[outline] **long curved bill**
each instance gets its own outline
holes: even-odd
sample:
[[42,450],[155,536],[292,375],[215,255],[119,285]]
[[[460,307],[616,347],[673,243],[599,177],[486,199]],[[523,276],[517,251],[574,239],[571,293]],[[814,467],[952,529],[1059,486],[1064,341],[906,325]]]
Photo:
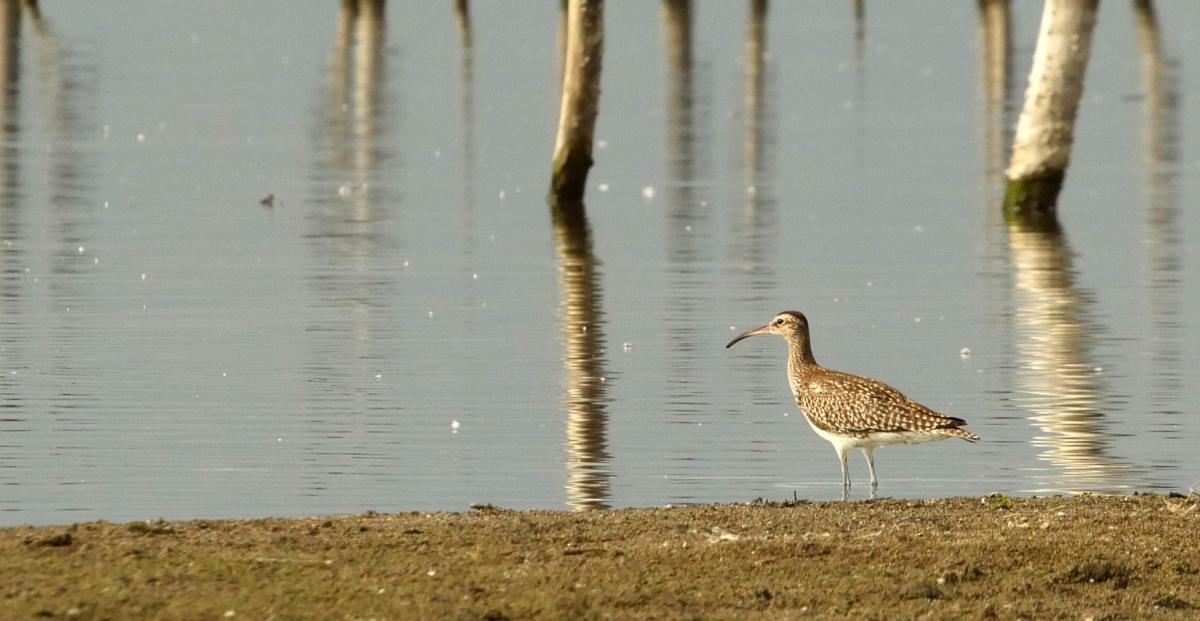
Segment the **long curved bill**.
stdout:
[[744,339],[752,336],[769,333],[770,323],[756,328],[752,329],[743,333],[735,338],[726,345],[727,348]]

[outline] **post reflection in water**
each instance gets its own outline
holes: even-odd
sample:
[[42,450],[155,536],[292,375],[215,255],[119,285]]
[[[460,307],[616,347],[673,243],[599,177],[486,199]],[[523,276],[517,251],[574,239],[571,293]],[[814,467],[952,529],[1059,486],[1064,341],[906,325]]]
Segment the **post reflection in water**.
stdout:
[[[94,129],[87,125],[92,119],[86,118],[96,91],[94,61],[64,49],[34,3],[27,0],[0,0],[0,87],[0,197],[0,230],[8,240],[20,239],[19,233],[6,228],[15,224],[16,218],[2,210],[20,204],[22,127],[40,127],[46,132],[42,139],[54,147],[46,149],[46,158],[33,160],[47,163],[46,177],[54,220],[54,236],[60,245],[51,264],[55,270],[73,270],[77,266],[63,249],[75,242],[77,213],[65,213],[62,208],[78,206],[83,192],[87,153],[81,146],[89,142],[82,137]],[[38,105],[23,116],[20,106],[24,82],[30,78],[22,75],[22,47],[25,16],[32,28],[36,53],[33,59],[34,92],[39,96]]]
[[[1145,197],[1147,213],[1146,240],[1147,262],[1150,373],[1149,400],[1155,414],[1181,414],[1183,382],[1181,342],[1183,331],[1180,297],[1182,278],[1183,251],[1180,236],[1177,181],[1179,153],[1179,77],[1165,57],[1159,26],[1151,0],[1137,0],[1134,4],[1141,65],[1143,159],[1147,169],[1145,175]],[[1174,424],[1160,420],[1161,425]]]
[[567,504],[576,510],[609,508],[611,471],[607,467],[610,457],[607,451],[605,396],[603,314],[598,262],[594,257],[590,230],[583,203],[560,203],[552,206],[555,247],[558,264],[562,337],[565,350],[564,361],[566,373],[564,403],[567,413]]
[[665,190],[667,229],[666,245],[670,298],[666,305],[673,310],[666,330],[671,342],[671,402],[673,411],[691,411],[695,396],[687,386],[691,382],[694,352],[699,337],[694,323],[681,316],[696,308],[701,299],[698,288],[707,286],[710,277],[703,271],[709,253],[697,248],[697,243],[707,240],[708,202],[696,196],[697,157],[695,151],[699,125],[696,121],[692,48],[692,6],[688,0],[664,0],[661,5],[660,26],[666,61],[666,101]]
[[[460,40],[461,66],[460,70],[461,84],[461,158],[462,162],[461,183],[463,207],[464,271],[469,269],[476,264],[476,223],[475,174],[476,166],[474,58],[473,33],[468,0],[455,0],[455,17]],[[475,299],[468,299],[468,306],[475,306]],[[469,295],[473,295],[475,289],[469,289]]]
[[[1113,437],[1102,409],[1110,399],[1103,375],[1097,371],[1093,352],[1097,334],[1103,330],[1089,315],[1094,301],[1089,293],[1076,290],[1072,254],[1065,235],[1054,215],[1038,225],[1003,224],[993,190],[1002,188],[1014,124],[1009,103],[1012,87],[1012,50],[1009,0],[978,0],[979,66],[983,178],[987,191],[986,223],[989,231],[1007,230],[1012,279],[1015,356],[1018,363],[1011,390],[1018,395],[1013,400],[1040,432],[1031,442],[1054,471],[1032,477],[1045,482],[1032,492],[1115,492],[1133,487],[1132,467],[1112,454]],[[1007,270],[999,253],[991,251],[989,273],[1004,274]],[[1002,242],[989,236],[987,247],[1000,249]]]
[[[702,167],[697,146],[711,144],[698,117],[704,109],[698,102],[696,68],[693,56],[693,5],[687,0],[663,0],[660,6],[660,34],[665,60],[665,126],[663,210],[665,221],[665,307],[670,309],[661,333],[665,334],[667,415],[673,424],[698,425],[711,414],[709,386],[702,374],[708,368],[696,360],[711,353],[712,336],[700,330],[708,289],[714,281],[711,212],[706,189],[699,181],[710,177],[707,172],[697,172]],[[701,469],[695,460],[698,443],[690,443],[673,454],[671,480],[690,486],[702,483],[692,473]],[[699,497],[691,490],[685,489],[673,496],[672,501],[689,502]]]
[[[22,25],[21,7],[17,0],[4,0],[0,5],[0,36],[4,37],[0,44],[0,110],[0,138],[4,138],[0,146],[0,187],[4,194],[3,208],[16,204],[19,188],[19,168],[18,151],[20,126],[19,117],[21,29]],[[0,211],[6,239],[18,239],[17,235],[11,235],[7,228],[16,220],[4,211]],[[6,256],[10,250],[4,250]]]
[[[52,244],[49,268],[53,277],[46,283],[53,309],[79,308],[86,296],[80,283],[95,269],[92,260],[78,252],[79,247],[92,247],[97,216],[95,205],[87,200],[95,167],[89,136],[95,131],[94,106],[97,88],[95,68],[86,53],[73,54],[63,48],[32,2],[22,2],[35,33],[38,92],[40,96],[39,114],[43,116],[47,142],[53,146],[46,153],[48,196],[48,230]],[[55,375],[73,380],[56,393],[50,403],[52,414],[70,426],[92,426],[80,407],[100,401],[93,390],[84,388],[88,374],[80,365],[80,350],[89,346],[88,329],[79,313],[56,311],[49,334],[55,344],[51,357]]]
[[751,0],[746,32],[743,107],[742,163],[744,184],[744,196],[740,219],[736,226],[735,252],[739,281],[751,283],[745,290],[751,299],[744,300],[763,315],[773,311],[764,306],[772,298],[778,285],[776,272],[768,259],[773,249],[777,221],[775,189],[767,155],[772,151],[765,142],[775,135],[774,120],[764,93],[768,77],[765,63],[767,0]]
[[[983,272],[994,285],[987,289],[989,296],[995,296],[985,307],[990,310],[988,320],[991,325],[1004,326],[1008,320],[1004,309],[1011,308],[1009,279],[1010,265],[1002,210],[997,207],[997,193],[1002,191],[1006,180],[1004,174],[1012,142],[1015,116],[1009,103],[1012,95],[1012,44],[1009,0],[978,0],[977,43],[979,49],[978,92],[980,109],[979,128],[981,151],[981,206],[983,221]],[[1002,388],[994,387],[995,393],[1004,392]]]
[[383,72],[383,49],[385,38],[384,0],[342,0],[338,17],[335,43],[331,63],[326,122],[328,139],[326,143],[328,162],[332,167],[351,172],[359,187],[354,188],[365,199],[356,201],[356,217],[366,217],[373,201],[368,199],[370,188],[364,186],[378,165],[379,156],[375,144],[382,116],[380,108]]
[[[705,368],[696,359],[712,347],[711,334],[702,334],[698,326],[707,295],[705,290],[714,280],[710,204],[699,190],[698,178],[707,178],[706,174],[698,174],[697,145],[709,144],[707,135],[699,135],[704,125],[697,120],[700,107],[697,102],[696,70],[693,57],[693,6],[689,0],[662,0],[660,7],[660,35],[665,63],[665,127],[663,207],[666,228],[665,305],[670,311],[663,329],[667,362],[667,413],[673,423],[693,425],[710,413],[708,387],[700,374]],[[689,484],[699,482],[690,476],[695,457],[694,449],[681,449],[673,458],[673,466],[686,472],[670,475],[674,480]],[[689,491],[676,495],[673,500],[688,502],[697,497]]]
[[[691,236],[683,234],[691,224],[696,214],[693,184],[695,173],[694,138],[695,127],[692,64],[692,24],[691,3],[687,0],[663,0],[660,11],[660,26],[666,60],[666,146],[665,153],[667,173],[668,261],[672,270],[684,270],[695,263]],[[679,309],[688,307],[685,300],[672,300],[671,307]],[[687,321],[671,321],[673,329],[686,329]],[[682,287],[672,287],[672,291],[680,291]]]
[[1039,456],[1058,471],[1045,476],[1046,485],[1030,491],[1075,493],[1089,491],[1112,492],[1130,489],[1134,485],[1129,465],[1111,455],[1112,435],[1105,430],[1109,423],[1100,408],[1109,400],[1103,378],[1092,361],[1095,337],[1102,329],[1087,315],[1094,302],[1089,294],[1075,290],[1071,249],[1056,222],[1038,228],[1010,225],[1008,231],[1014,272],[1017,372],[1015,389],[1022,395],[1019,400],[1042,435],[1033,437],[1033,445],[1043,450]]
[[[19,119],[21,10],[17,0],[6,0],[0,6],[0,78],[0,204],[0,235],[7,240],[22,239],[18,216],[12,212],[19,203],[20,187]],[[12,319],[12,308],[19,300],[22,286],[18,275],[25,260],[18,245],[6,244],[0,246],[0,298],[5,300],[7,312],[0,316],[0,360],[7,365],[14,365],[15,360],[26,359],[20,324]],[[28,431],[30,426],[15,374],[3,373],[0,377],[0,407],[5,408],[0,428],[7,433]],[[24,467],[25,457],[19,449],[5,440],[0,443],[0,485],[16,485],[18,481],[6,474]],[[20,506],[7,499],[0,499],[0,510],[19,510]]]
[[[99,401],[81,351],[94,344],[96,336],[84,323],[87,315],[69,311],[82,305],[86,295],[79,284],[92,273],[93,258],[80,250],[91,246],[95,206],[85,198],[93,186],[95,111],[98,71],[94,54],[85,54],[62,44],[33,1],[0,0],[0,139],[0,235],[6,243],[0,246],[0,298],[5,299],[4,318],[0,320],[0,361],[11,371],[0,378],[0,406],[5,409],[2,432],[33,429],[25,411],[17,370],[37,368],[39,373],[63,379],[47,390],[45,419],[39,422],[56,439],[64,432],[95,428],[81,408]],[[65,446],[57,439],[49,450],[65,471],[78,462],[90,466],[95,458],[94,446]],[[46,313],[45,346],[31,346],[29,313]],[[49,272],[44,286],[32,290],[25,283],[31,265]],[[24,23],[31,25],[34,48],[32,60],[22,58]],[[45,204],[35,201],[39,214],[22,214],[19,210],[34,196],[45,195]],[[20,458],[22,446],[4,447],[1,463]],[[21,220],[46,223],[40,230],[21,230]],[[35,105],[22,110],[20,101],[32,88]],[[47,478],[61,482],[57,467]],[[36,70],[22,73],[22,67],[30,65]],[[45,189],[36,186],[37,181],[44,181]]]
[[385,464],[396,457],[373,445],[364,434],[394,423],[396,378],[378,381],[388,354],[396,349],[397,327],[382,300],[395,295],[397,262],[392,253],[397,245],[387,229],[392,216],[386,208],[396,200],[385,195],[378,168],[386,157],[378,145],[385,142],[383,83],[383,51],[386,37],[383,0],[342,0],[330,65],[326,108],[317,120],[324,143],[315,151],[325,154],[314,169],[304,237],[310,254],[308,276],[312,294],[305,329],[306,362],[302,365],[312,410],[305,422],[316,429],[305,462],[313,468],[303,475],[310,481],[310,495],[343,488],[332,484],[330,476],[369,476],[378,481],[397,477]]
[[[1038,492],[1115,492],[1157,486],[1147,466],[1131,464],[1112,454],[1112,436],[1102,409],[1112,402],[1095,362],[1094,345],[1102,328],[1089,318],[1092,297],[1075,289],[1070,249],[1056,218],[1039,227],[1009,225],[1009,244],[1014,268],[1018,371],[1017,388],[1027,396],[1023,405],[1033,413],[1030,419],[1044,434],[1034,438],[1034,445],[1043,449],[1041,456],[1058,470]],[[1148,207],[1147,239],[1151,362],[1151,401],[1155,414],[1178,414],[1182,387],[1179,296],[1181,255],[1174,184],[1178,106],[1150,1],[1135,2],[1142,69],[1145,162],[1148,167],[1146,195]],[[1158,431],[1172,429],[1171,419],[1157,418]],[[987,6],[989,15],[1000,15],[991,5]],[[1148,441],[1165,438],[1151,435]]]

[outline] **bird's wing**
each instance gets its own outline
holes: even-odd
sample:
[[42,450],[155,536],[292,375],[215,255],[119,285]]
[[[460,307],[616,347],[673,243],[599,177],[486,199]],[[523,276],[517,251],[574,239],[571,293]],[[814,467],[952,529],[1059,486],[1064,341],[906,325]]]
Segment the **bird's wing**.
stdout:
[[803,380],[807,385],[797,392],[797,404],[814,423],[821,428],[846,432],[882,432],[930,430],[948,427],[955,427],[964,421],[942,415],[910,399],[892,387],[872,379],[855,375],[837,372]]

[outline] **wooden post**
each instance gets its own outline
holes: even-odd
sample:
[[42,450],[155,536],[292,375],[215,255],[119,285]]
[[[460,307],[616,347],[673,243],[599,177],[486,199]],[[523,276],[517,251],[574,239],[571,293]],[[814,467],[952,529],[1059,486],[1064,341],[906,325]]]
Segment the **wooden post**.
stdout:
[[[21,31],[22,18],[20,5],[13,1],[0,3],[0,137],[6,146],[16,136],[20,121],[19,116]],[[12,191],[17,185],[20,159],[14,156],[16,149],[5,148],[0,150],[0,197],[6,207],[10,201]],[[8,211],[0,212],[0,223],[7,224]]]
[[693,13],[691,0],[662,0],[660,7],[660,34],[665,55],[665,146],[664,161],[667,173],[665,181],[670,217],[692,217],[696,206],[694,177],[697,160],[694,148],[701,130],[696,121],[694,88],[693,37]]
[[20,69],[20,46],[21,23],[22,18],[20,5],[13,1],[4,1],[0,6],[0,80],[3,84],[3,91],[0,95],[7,111],[9,106],[15,105],[16,99],[15,95],[18,91],[15,87],[19,77]]
[[1027,221],[1055,216],[1055,204],[1069,163],[1075,117],[1083,90],[1083,82],[1099,0],[1046,0],[1023,109],[1017,127],[1004,201],[1006,217],[1011,221]]
[[746,31],[744,76],[743,81],[743,151],[744,201],[743,216],[749,232],[757,236],[761,216],[759,209],[768,191],[762,185],[764,174],[764,151],[769,132],[763,127],[768,120],[764,107],[766,103],[764,92],[767,77],[766,58],[766,27],[768,4],[767,0],[750,0],[749,13]]
[[601,65],[603,46],[603,0],[568,0],[568,30],[559,124],[553,160],[553,173],[550,194],[551,202],[578,201],[583,197],[588,171],[593,163],[592,154],[595,121],[598,113]]
[[985,179],[989,187],[1001,187],[1004,178],[1007,150],[1012,141],[1011,126],[1006,114],[1006,103],[1011,87],[1011,34],[1009,0],[978,0],[978,36],[980,52],[979,64],[982,142]]
[[460,79],[461,83],[461,118],[462,182],[464,209],[469,223],[465,230],[469,239],[473,239],[473,215],[475,188],[475,107],[473,31],[470,15],[469,0],[455,0],[455,16],[460,39],[461,57]]
[[1152,0],[1134,0],[1141,72],[1144,195],[1146,222],[1143,232],[1147,286],[1145,295],[1148,374],[1152,378],[1148,387],[1161,403],[1180,400],[1187,373],[1182,362],[1185,358],[1185,328],[1190,306],[1186,304],[1181,294],[1186,281],[1178,277],[1181,267],[1187,263],[1187,243],[1180,225],[1180,111],[1179,76],[1166,57],[1161,33]]
[[[753,186],[757,190],[761,170],[763,93],[765,81],[766,29],[767,0],[750,0],[750,13],[746,31],[743,106],[743,163],[747,186]],[[756,192],[747,187],[747,198],[755,196]]]
[[865,0],[853,0],[853,14],[855,26],[855,43],[856,61],[861,63],[863,58],[863,47],[865,43]]

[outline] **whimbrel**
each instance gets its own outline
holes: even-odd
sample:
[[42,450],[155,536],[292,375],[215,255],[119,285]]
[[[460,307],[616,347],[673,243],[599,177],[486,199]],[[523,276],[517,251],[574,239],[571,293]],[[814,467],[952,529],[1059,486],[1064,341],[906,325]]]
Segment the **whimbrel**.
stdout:
[[840,461],[843,483],[843,499],[847,496],[851,485],[846,460],[847,449],[858,448],[863,454],[869,466],[872,498],[878,486],[873,457],[876,448],[896,444],[915,444],[957,437],[973,442],[980,437],[961,428],[967,421],[938,413],[910,399],[889,385],[869,378],[824,368],[814,361],[807,318],[798,311],[786,311],[777,315],[766,325],[745,332],[728,343],[727,348],[748,337],[763,334],[777,334],[787,340],[789,353],[787,367],[789,383],[797,404],[814,431],[832,444]]

